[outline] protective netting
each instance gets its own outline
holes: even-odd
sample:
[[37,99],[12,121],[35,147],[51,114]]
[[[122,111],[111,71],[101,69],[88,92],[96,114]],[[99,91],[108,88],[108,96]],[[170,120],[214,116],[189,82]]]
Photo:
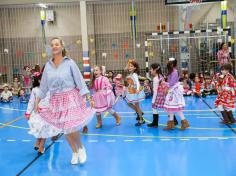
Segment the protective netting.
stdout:
[[[165,68],[169,57],[173,57],[177,59],[179,64],[179,69],[186,67],[189,72],[200,73],[208,72],[211,73],[218,71],[217,57],[217,53],[219,49],[222,42],[228,43],[228,33],[210,32],[202,32],[204,33],[180,34],[161,35],[155,36],[148,36],[148,45],[149,63],[157,62],[161,63],[162,67]],[[181,53],[183,58],[189,65],[183,65],[187,63],[180,61]],[[180,40],[184,40],[184,46],[180,46]]]
[[[179,8],[175,6],[166,6],[164,0],[135,0],[135,4],[132,10],[131,1],[123,0],[105,0],[103,1],[88,1],[86,6],[87,10],[88,38],[89,54],[91,66],[98,65],[105,65],[107,70],[112,70],[116,73],[122,73],[127,62],[131,58],[135,56],[140,65],[142,75],[145,75],[145,47],[146,33],[150,32],[154,32],[160,29],[164,31],[178,31],[179,27],[178,14]],[[13,77],[20,75],[24,66],[28,65],[32,67],[36,64],[44,65],[46,61],[50,58],[49,42],[51,38],[57,36],[62,38],[65,42],[67,51],[80,67],[83,71],[82,46],[80,12],[80,2],[74,2],[72,3],[53,3],[48,5],[48,10],[53,10],[55,13],[55,21],[52,23],[47,21],[44,27],[46,38],[44,39],[42,33],[42,27],[40,19],[40,12],[41,8],[35,4],[22,6],[18,5],[0,6],[0,84],[4,82],[12,82]],[[219,40],[225,41],[225,36],[220,36],[217,34],[200,34],[190,35],[196,37],[186,39],[190,56],[190,69],[194,72],[198,72],[207,69],[209,70],[214,67],[214,53],[217,49]],[[165,67],[166,60],[170,55],[179,59],[181,50],[178,39],[168,39],[160,36],[149,46],[150,54],[150,63],[157,61],[162,63]],[[193,23],[194,29],[199,29],[206,26],[208,20],[215,26],[219,27],[220,10],[214,12],[215,18],[214,20],[203,17],[196,19]],[[133,35],[132,25],[135,25],[135,35]],[[205,68],[205,63],[210,62],[212,63]],[[170,38],[175,38],[178,36],[167,36]],[[205,9],[204,13],[211,8],[208,4],[209,9]],[[192,13],[202,13],[197,10]],[[220,4],[213,4],[220,7]],[[44,44],[44,40],[46,40],[46,45]]]
[[[49,42],[52,37],[61,37],[65,42],[69,54],[78,64],[82,68],[82,48],[81,43],[80,20],[80,15],[79,4],[67,4],[55,4],[49,7],[49,9],[54,11],[58,18],[53,23],[49,22],[44,25],[46,38],[43,38],[41,21],[40,16],[40,12],[41,8],[35,5],[28,5],[20,6],[22,5],[12,6],[0,7],[0,44],[0,83],[12,82],[13,77],[17,77],[22,80],[21,74],[24,66],[28,66],[32,67],[36,64],[43,66],[50,57]],[[48,43],[44,44],[44,40]]]
[[148,32],[157,30],[157,22],[161,21],[164,24],[170,24],[169,27],[172,30],[177,28],[177,24],[176,19],[171,17],[176,16],[176,7],[168,7],[164,5],[164,1],[158,0],[150,0],[146,1],[142,0],[138,1],[135,1],[136,26],[135,27],[136,30],[135,45],[133,41],[132,24],[130,14],[132,14],[131,1],[124,1],[114,0],[112,1],[97,1],[88,3],[88,11],[89,19],[92,19],[94,21],[89,23],[88,27],[91,31],[89,38],[95,39],[93,45],[91,44],[90,56],[92,64],[105,65],[107,70],[112,70],[116,73],[122,73],[126,64],[127,64],[128,59],[136,57],[140,65],[142,74],[145,75],[145,48],[144,44],[145,40],[145,33]]

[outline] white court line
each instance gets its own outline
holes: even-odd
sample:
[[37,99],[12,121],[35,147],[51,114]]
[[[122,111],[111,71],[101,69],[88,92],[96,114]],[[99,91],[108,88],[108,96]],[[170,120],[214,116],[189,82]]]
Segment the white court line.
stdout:
[[31,142],[31,140],[22,140],[22,142]]
[[115,140],[106,140],[106,142],[110,143],[115,142],[117,141]]
[[54,142],[59,143],[63,143],[63,140],[57,140]]
[[124,140],[124,142],[134,142],[134,140]]
[[[218,109],[208,109],[204,110],[183,110],[183,112],[209,112],[218,111]],[[8,110],[19,111],[25,112],[26,110],[27,109],[24,110],[20,109],[10,108],[0,107],[0,109],[4,109]],[[121,111],[116,113],[125,114],[135,114],[136,116],[136,113],[132,112],[123,112]],[[152,111],[144,111],[144,115],[145,113],[148,114],[152,114]],[[159,111],[159,113],[167,113],[164,111]]]
[[18,109],[10,108],[0,107],[0,109],[10,110],[15,111],[20,111],[25,112],[27,110]]
[[[183,110],[183,112],[211,112],[218,111],[218,109],[208,109],[204,110]],[[116,113],[125,114],[137,114],[134,112],[127,112],[119,111]],[[143,111],[144,115],[145,113],[148,114],[152,114],[152,111]],[[164,111],[159,111],[159,113],[162,112],[167,113]]]
[[17,140],[11,139],[6,140],[9,142],[15,142]]
[[[216,116],[216,115],[212,113],[207,114],[201,113],[203,114],[194,114],[196,113],[188,114],[184,113],[185,116],[191,115],[192,116],[204,116],[202,115],[209,116]],[[133,117],[137,115],[135,114],[130,114],[132,113],[128,114],[125,114],[125,117]],[[159,115],[164,116],[162,115],[167,116],[167,113],[159,113]],[[117,112],[119,114],[123,114],[118,112]],[[145,113],[144,116],[146,115]],[[151,113],[150,116],[152,115]],[[111,116],[110,114],[109,116]]]
[[219,119],[219,117],[215,116],[216,117],[211,117],[207,116],[209,117],[197,117],[195,118],[204,119]]
[[197,140],[204,141],[208,140],[208,138],[197,138],[199,139]]
[[167,138],[162,138],[159,140],[166,141],[171,141],[173,139]]
[[154,140],[150,139],[144,139],[141,141],[146,142],[152,142]]
[[182,138],[184,139],[179,139],[182,141],[189,141],[191,139]]
[[[197,116],[189,116],[186,118],[190,118],[205,119],[219,119],[219,117],[215,115],[216,116],[209,116],[205,117]],[[126,116],[121,115],[121,118],[134,118],[137,116],[128,116],[124,115]],[[106,118],[110,119],[114,119],[114,117],[112,116],[107,116]],[[164,116],[164,117],[168,117],[166,116],[168,115]],[[162,114],[161,116],[163,117]],[[145,116],[144,117],[145,119]]]
[[230,138],[228,138],[224,137],[220,137],[216,139],[221,140],[226,140]]
[[98,140],[87,140],[89,141],[87,142],[94,143],[98,142]]

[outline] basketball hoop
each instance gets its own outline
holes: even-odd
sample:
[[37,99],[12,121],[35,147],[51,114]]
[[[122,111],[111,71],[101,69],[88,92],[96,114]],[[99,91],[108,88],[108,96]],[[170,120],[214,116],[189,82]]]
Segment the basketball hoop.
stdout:
[[186,7],[190,7],[194,9],[195,9],[201,5],[202,1],[203,0],[189,0],[189,3],[183,5]]
[[190,1],[189,5],[192,6],[197,6],[201,4],[202,2],[202,0],[190,0]]

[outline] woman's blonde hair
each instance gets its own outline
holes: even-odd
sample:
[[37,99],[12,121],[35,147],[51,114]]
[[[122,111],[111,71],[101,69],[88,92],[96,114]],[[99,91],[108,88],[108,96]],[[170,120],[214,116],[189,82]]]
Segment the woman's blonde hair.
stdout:
[[63,57],[66,56],[67,52],[66,53],[65,45],[64,41],[60,38],[59,37],[55,37],[51,39],[51,42],[56,39],[60,41],[60,43],[63,47],[62,54]]

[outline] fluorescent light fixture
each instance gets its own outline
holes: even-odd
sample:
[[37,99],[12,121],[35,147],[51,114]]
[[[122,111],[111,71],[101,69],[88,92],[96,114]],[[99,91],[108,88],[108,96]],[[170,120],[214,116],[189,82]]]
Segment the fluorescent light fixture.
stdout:
[[42,3],[39,3],[38,6],[42,8],[47,8],[47,5]]

